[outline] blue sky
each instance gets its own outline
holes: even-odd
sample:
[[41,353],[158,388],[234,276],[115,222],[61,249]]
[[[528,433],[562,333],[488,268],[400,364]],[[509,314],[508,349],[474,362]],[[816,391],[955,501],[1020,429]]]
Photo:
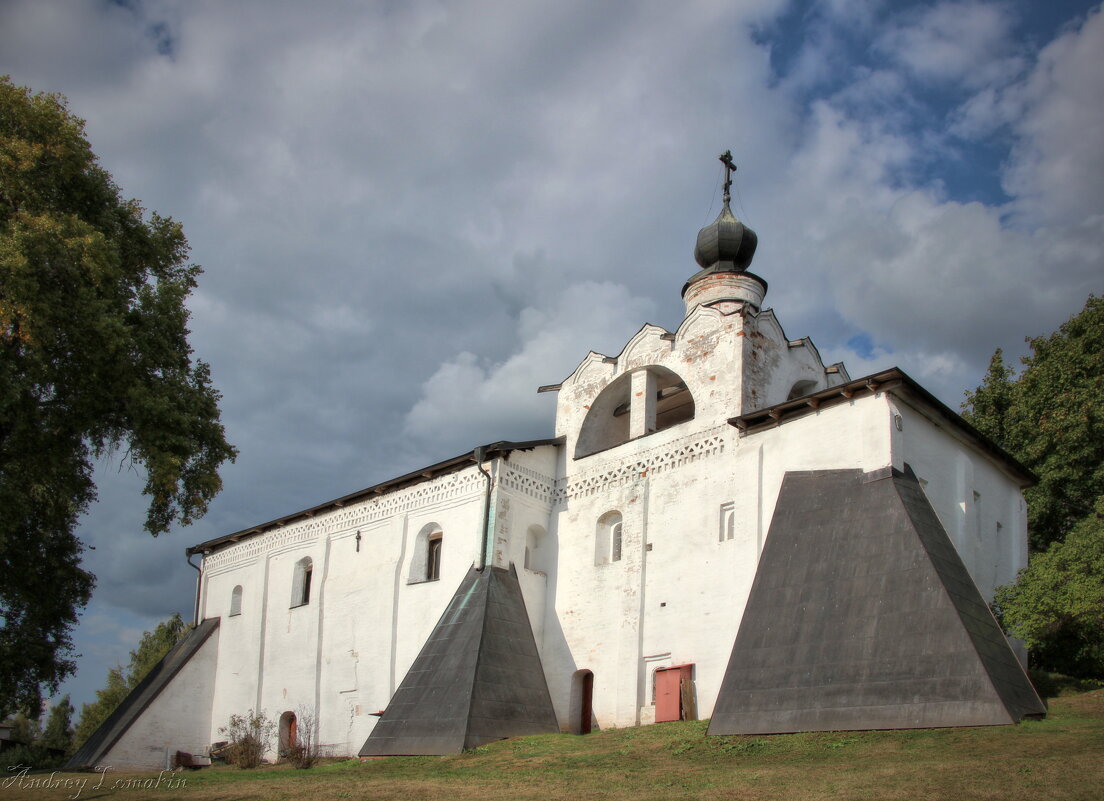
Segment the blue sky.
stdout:
[[65,687],[78,703],[90,700],[111,664],[125,663],[141,632],[174,611],[190,612],[195,573],[184,563],[184,547],[341,495],[494,440],[538,438],[552,432],[551,400],[535,387],[562,380],[591,348],[614,354],[644,322],[677,327],[695,233],[717,213],[721,152],[731,148],[738,165],[735,212],[758,232],[760,244],[752,269],[771,283],[767,299],[792,338],[810,335],[827,361],[843,360],[854,377],[897,364],[953,407],[979,380],[995,347],[1020,355],[1024,337],[1052,331],[1104,285],[1104,21],[1095,2],[690,1],[681,3],[505,2],[83,2],[12,0],[0,5],[0,69],[20,84],[67,95],[100,158],[127,195],[181,221],[204,274],[192,301],[192,343],[223,393],[224,422],[242,456],[224,471],[225,491],[197,525],[154,539],[144,534],[140,476],[107,461],[98,470],[101,499],[80,527],[99,586],[76,634],[81,670]]

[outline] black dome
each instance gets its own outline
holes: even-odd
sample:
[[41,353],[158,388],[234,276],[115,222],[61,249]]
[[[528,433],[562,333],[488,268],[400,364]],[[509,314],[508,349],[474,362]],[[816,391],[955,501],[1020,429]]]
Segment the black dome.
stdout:
[[757,245],[757,234],[734,216],[726,202],[721,212],[714,222],[699,231],[693,256],[701,267],[712,272],[741,272],[746,270],[752,261]]

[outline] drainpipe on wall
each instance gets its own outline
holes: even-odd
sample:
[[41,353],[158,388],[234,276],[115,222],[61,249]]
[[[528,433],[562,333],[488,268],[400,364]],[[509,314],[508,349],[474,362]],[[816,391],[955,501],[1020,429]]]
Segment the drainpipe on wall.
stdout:
[[476,568],[479,572],[486,566],[488,531],[491,525],[491,518],[490,514],[491,508],[492,476],[482,466],[487,450],[486,446],[479,446],[473,450],[473,458],[479,471],[483,474],[487,481],[482,524],[480,530],[480,540]]
[[193,622],[193,626],[198,626],[200,622],[199,618],[200,610],[200,598],[202,569],[200,565],[196,565],[191,562],[191,559],[194,554],[190,549],[186,549],[186,556],[188,564],[197,571],[195,598]]

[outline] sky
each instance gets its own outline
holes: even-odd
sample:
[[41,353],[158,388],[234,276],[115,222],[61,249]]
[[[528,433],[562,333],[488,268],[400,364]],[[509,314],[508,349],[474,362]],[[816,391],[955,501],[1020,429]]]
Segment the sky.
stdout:
[[683,317],[680,288],[692,273],[695,234],[720,211],[721,152],[735,155],[734,213],[759,233],[753,271],[770,282],[767,299],[792,339],[810,335],[827,363],[844,361],[853,378],[897,365],[954,409],[980,381],[994,349],[1022,356],[1025,337],[1050,333],[1104,289],[1104,18],[1097,3],[1051,0],[890,2],[886,0],[629,2],[480,0],[273,1],[3,0],[0,4],[0,73],[36,90],[63,93],[124,195],[181,222],[203,276],[189,303],[194,356],[210,363],[228,436],[241,455],[222,471],[225,488],[202,520],[154,539],[145,533],[141,475],[107,458],[96,467],[100,497],[79,526],[98,585],[75,633],[79,672],[62,687],[78,705],[93,699],[111,665],[126,663],[141,634],[177,610],[190,619],[196,574],[185,562],[185,547],[314,505],[489,443],[552,436],[554,398],[535,389],[564,379],[591,349],[613,356],[646,321],[674,330]]

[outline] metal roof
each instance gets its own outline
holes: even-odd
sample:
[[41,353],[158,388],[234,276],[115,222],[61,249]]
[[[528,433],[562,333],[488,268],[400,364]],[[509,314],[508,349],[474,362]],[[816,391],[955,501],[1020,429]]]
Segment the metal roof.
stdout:
[[187,556],[210,553],[220,547],[329,511],[401,488],[414,485],[438,476],[458,471],[476,462],[476,452],[481,452],[484,460],[508,456],[510,452],[517,450],[530,450],[538,446],[563,444],[561,437],[520,442],[500,441],[476,448],[471,451],[349,494],[273,520],[197,544],[186,549]]
[[846,402],[855,397],[869,396],[879,392],[888,392],[918,401],[956,429],[980,449],[1005,466],[1026,487],[1037,483],[1038,477],[1015,458],[899,369],[895,367],[880,372],[729,419],[729,423],[739,428],[742,434],[750,434],[772,428],[795,419],[816,413],[820,409]]

